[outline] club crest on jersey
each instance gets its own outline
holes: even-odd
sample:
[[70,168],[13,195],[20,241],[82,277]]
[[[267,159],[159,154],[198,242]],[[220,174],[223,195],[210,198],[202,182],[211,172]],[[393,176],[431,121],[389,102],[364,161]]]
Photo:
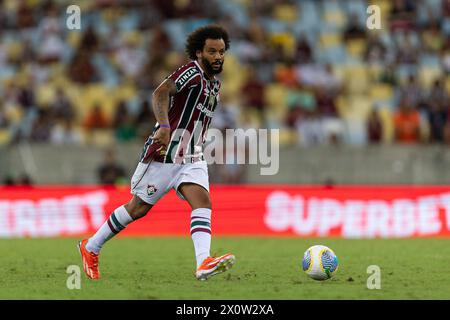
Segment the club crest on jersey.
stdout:
[[208,106],[211,110],[214,104],[215,98],[217,98],[213,95],[210,95],[209,98],[208,102]]
[[147,190],[147,194],[150,196],[156,193],[157,191],[156,187],[153,185],[148,185]]

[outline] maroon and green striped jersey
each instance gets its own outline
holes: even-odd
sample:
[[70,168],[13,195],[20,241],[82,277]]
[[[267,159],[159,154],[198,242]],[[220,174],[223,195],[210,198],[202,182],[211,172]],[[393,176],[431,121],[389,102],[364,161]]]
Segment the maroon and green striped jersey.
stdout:
[[221,84],[219,79],[209,80],[197,61],[193,61],[180,67],[166,78],[173,80],[176,86],[176,94],[170,97],[170,103],[168,111],[169,120],[171,129],[171,138],[166,150],[161,149],[161,145],[154,143],[151,138],[160,126],[157,122],[152,133],[147,140],[145,144],[142,152],[140,161],[147,162],[151,160],[166,163],[181,163],[196,157],[200,154],[206,139],[206,134],[219,99],[219,92]]

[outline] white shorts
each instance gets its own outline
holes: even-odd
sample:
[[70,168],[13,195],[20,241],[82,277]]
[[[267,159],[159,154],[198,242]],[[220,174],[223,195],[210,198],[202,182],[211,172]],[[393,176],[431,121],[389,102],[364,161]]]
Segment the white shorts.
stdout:
[[146,203],[153,205],[168,192],[173,188],[181,199],[185,200],[178,190],[179,185],[186,182],[198,184],[204,188],[209,192],[209,182],[208,171],[206,161],[199,161],[192,163],[181,164],[165,163],[152,161],[148,164],[139,162],[131,180],[131,193],[137,196]]

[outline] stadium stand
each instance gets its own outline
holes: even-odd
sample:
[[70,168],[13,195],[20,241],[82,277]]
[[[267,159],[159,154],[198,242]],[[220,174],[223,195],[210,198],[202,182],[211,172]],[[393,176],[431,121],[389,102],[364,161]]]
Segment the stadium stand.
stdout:
[[[326,115],[317,103],[319,92],[332,87],[331,99],[344,132],[342,139],[319,139],[313,143],[325,144],[334,142],[362,145],[375,142],[367,139],[366,128],[372,109],[379,109],[383,133],[382,142],[398,142],[390,124],[401,101],[402,87],[411,75],[417,77],[420,95],[411,106],[420,113],[424,130],[431,126],[437,108],[445,115],[439,132],[432,130],[420,142],[450,142],[448,117],[450,80],[450,5],[448,0],[413,1],[409,0],[391,1],[336,0],[328,1],[297,0],[265,1],[213,1],[214,10],[207,10],[194,0],[167,3],[163,1],[81,1],[82,30],[68,30],[65,25],[67,1],[1,1],[0,66],[0,143],[4,145],[27,141],[52,142],[53,131],[61,131],[61,119],[55,112],[56,91],[64,95],[73,109],[64,130],[82,132],[82,138],[70,141],[77,144],[113,143],[120,138],[119,122],[112,121],[119,105],[126,106],[129,125],[137,125],[140,108],[156,86],[175,66],[186,61],[182,51],[186,34],[199,25],[214,22],[224,25],[232,35],[232,44],[223,76],[224,94],[236,97],[236,126],[241,128],[249,117],[260,127],[281,128],[282,143],[309,145],[307,127],[326,135]],[[98,104],[108,121],[101,132],[93,135],[112,138],[90,139],[90,128],[86,127],[86,117]],[[382,15],[382,30],[366,29],[367,8],[371,4],[379,5]],[[250,105],[242,91],[245,86],[254,86],[256,81],[264,93],[257,105]],[[438,80],[442,82],[443,103],[439,106],[431,99],[433,83]],[[131,134],[130,140],[143,137]]]

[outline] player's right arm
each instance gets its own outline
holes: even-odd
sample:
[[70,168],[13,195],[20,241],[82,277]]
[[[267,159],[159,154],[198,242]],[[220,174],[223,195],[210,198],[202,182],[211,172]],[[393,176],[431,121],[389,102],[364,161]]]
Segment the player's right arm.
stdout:
[[156,132],[153,137],[153,142],[160,144],[166,147],[170,140],[170,131],[168,113],[169,104],[170,96],[174,95],[177,91],[175,83],[172,79],[168,78],[169,79],[164,80],[152,94],[152,102],[154,114],[156,119],[159,124],[164,126],[159,128]]

